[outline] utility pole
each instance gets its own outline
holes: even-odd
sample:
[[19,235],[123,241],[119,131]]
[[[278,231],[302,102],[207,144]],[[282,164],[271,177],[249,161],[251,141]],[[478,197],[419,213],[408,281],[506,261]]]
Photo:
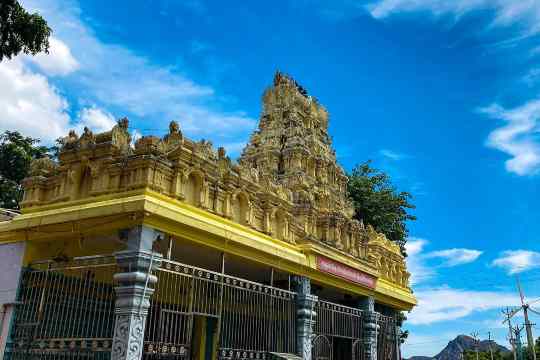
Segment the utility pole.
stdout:
[[490,353],[490,356],[491,360],[495,360],[493,358],[493,353],[491,343],[491,332],[488,331],[488,345]]
[[477,333],[476,331],[471,333],[471,337],[473,338],[475,346],[476,360],[479,360],[478,344],[479,342],[478,335],[478,331]]
[[512,328],[513,331],[515,335],[515,345],[517,349],[517,360],[523,360],[522,344],[521,339],[521,332],[524,328],[522,325],[521,328],[518,324],[517,326]]
[[524,315],[527,338],[528,347],[533,356],[533,360],[536,360],[536,355],[534,347],[534,340],[532,332],[532,325],[529,320],[528,313],[529,308],[529,304],[524,302],[524,297],[519,280],[519,278],[516,274],[516,280],[518,289],[520,294],[523,311]]
[[504,323],[507,322],[508,324],[508,328],[509,332],[508,339],[512,347],[513,357],[514,355],[514,360],[517,360],[516,345],[514,336],[514,332],[511,323],[512,311],[508,306],[505,310],[501,310],[506,319],[502,322]]

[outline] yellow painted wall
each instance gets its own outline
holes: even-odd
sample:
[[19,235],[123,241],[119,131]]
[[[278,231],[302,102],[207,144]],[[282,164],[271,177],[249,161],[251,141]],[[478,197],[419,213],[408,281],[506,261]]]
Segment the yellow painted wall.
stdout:
[[373,295],[379,302],[408,311],[417,302],[410,290],[379,279],[376,290],[372,290],[329,274],[316,270],[316,255],[322,255],[377,277],[377,270],[366,263],[344,255],[331,249],[316,245],[295,245],[271,237],[267,235],[185,203],[150,191],[140,193],[121,193],[93,199],[47,206],[19,216],[8,222],[0,223],[0,242],[6,242],[26,240],[28,244],[24,263],[39,259],[49,259],[63,252],[69,257],[111,253],[122,249],[122,245],[110,237],[109,241],[99,241],[99,236],[113,234],[119,229],[142,223],[170,234],[179,236],[190,241],[276,268],[286,272],[307,276],[318,282],[355,294],[364,295]]

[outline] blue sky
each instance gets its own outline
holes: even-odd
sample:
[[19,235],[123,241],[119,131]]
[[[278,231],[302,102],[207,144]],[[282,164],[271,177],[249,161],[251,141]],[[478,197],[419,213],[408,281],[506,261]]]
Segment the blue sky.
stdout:
[[206,138],[226,147],[233,156],[238,154],[257,122],[262,91],[270,84],[276,68],[291,74],[330,110],[330,130],[340,163],[347,169],[367,159],[391,174],[397,186],[414,194],[418,221],[410,224],[409,265],[420,304],[409,316],[410,337],[404,355],[433,355],[457,334],[478,331],[483,338],[490,330],[498,341],[506,343],[499,308],[518,303],[513,276],[519,272],[528,298],[540,297],[540,221],[539,184],[540,152],[540,3],[536,0],[436,0],[308,1],[274,2],[271,8],[262,2],[146,1],[94,1],[24,0],[25,7],[39,10],[49,21],[54,31],[50,56],[22,57],[0,63],[0,108],[5,109],[0,131],[16,129],[49,142],[73,129],[88,125],[96,131],[109,129],[117,117],[129,116],[133,135],[165,133],[169,120],[178,120],[184,132],[192,138]]

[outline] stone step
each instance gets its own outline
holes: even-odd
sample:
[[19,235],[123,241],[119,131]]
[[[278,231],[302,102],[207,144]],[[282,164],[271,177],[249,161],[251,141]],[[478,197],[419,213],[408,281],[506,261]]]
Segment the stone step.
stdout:
[[283,353],[269,352],[269,360],[302,360],[302,358],[295,354]]

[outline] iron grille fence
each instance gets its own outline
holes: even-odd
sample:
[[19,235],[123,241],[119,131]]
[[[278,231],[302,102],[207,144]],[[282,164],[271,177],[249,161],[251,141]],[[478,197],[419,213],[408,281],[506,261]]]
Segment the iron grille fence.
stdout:
[[362,337],[363,319],[362,314],[362,310],[334,303],[321,300],[318,300],[315,305],[314,310],[317,315],[316,322],[314,328],[314,333],[330,336],[336,336],[354,339],[358,339]]
[[117,269],[114,256],[94,256],[74,259],[68,262],[45,261],[33,263],[23,271],[18,296],[18,301],[10,343],[6,353],[6,359],[109,359],[114,325],[114,300],[113,275]]
[[188,359],[194,354],[197,338],[194,334],[204,332],[208,342],[212,342],[210,349],[218,347],[218,357],[222,359],[265,359],[267,352],[276,352],[293,353],[295,349],[295,322],[296,316],[295,293],[281,289],[164,259],[161,269],[157,271],[158,281],[152,300],[146,327],[145,342],[145,359],[159,358]]
[[334,358],[350,358],[359,360],[364,358],[363,345],[361,340],[363,336],[363,321],[362,310],[322,300],[318,300],[314,306],[314,310],[317,315],[314,330],[315,335],[312,346],[312,356],[313,360],[331,360]]
[[377,348],[378,360],[400,360],[397,357],[397,336],[396,323],[394,318],[388,316],[380,315],[378,317],[378,323],[379,327],[377,339]]
[[[146,323],[144,359],[189,359],[200,356],[196,351],[218,351],[218,359],[266,359],[269,352],[295,353],[296,323],[296,293],[286,290],[164,259],[162,266],[157,272],[158,280]],[[4,359],[10,360],[26,359],[110,359],[114,321],[114,304],[115,298],[113,276],[118,270],[114,256],[95,256],[74,259],[67,262],[44,261],[33,263],[23,271],[10,342]],[[325,301],[319,299],[313,307],[317,314],[314,330],[312,353],[314,360],[364,359],[363,334],[363,314],[361,310]],[[394,318],[380,315],[378,319],[378,360],[397,360],[396,351],[397,332]],[[202,335],[207,338],[206,348],[200,346],[199,340]],[[213,358],[207,353],[205,358]]]

